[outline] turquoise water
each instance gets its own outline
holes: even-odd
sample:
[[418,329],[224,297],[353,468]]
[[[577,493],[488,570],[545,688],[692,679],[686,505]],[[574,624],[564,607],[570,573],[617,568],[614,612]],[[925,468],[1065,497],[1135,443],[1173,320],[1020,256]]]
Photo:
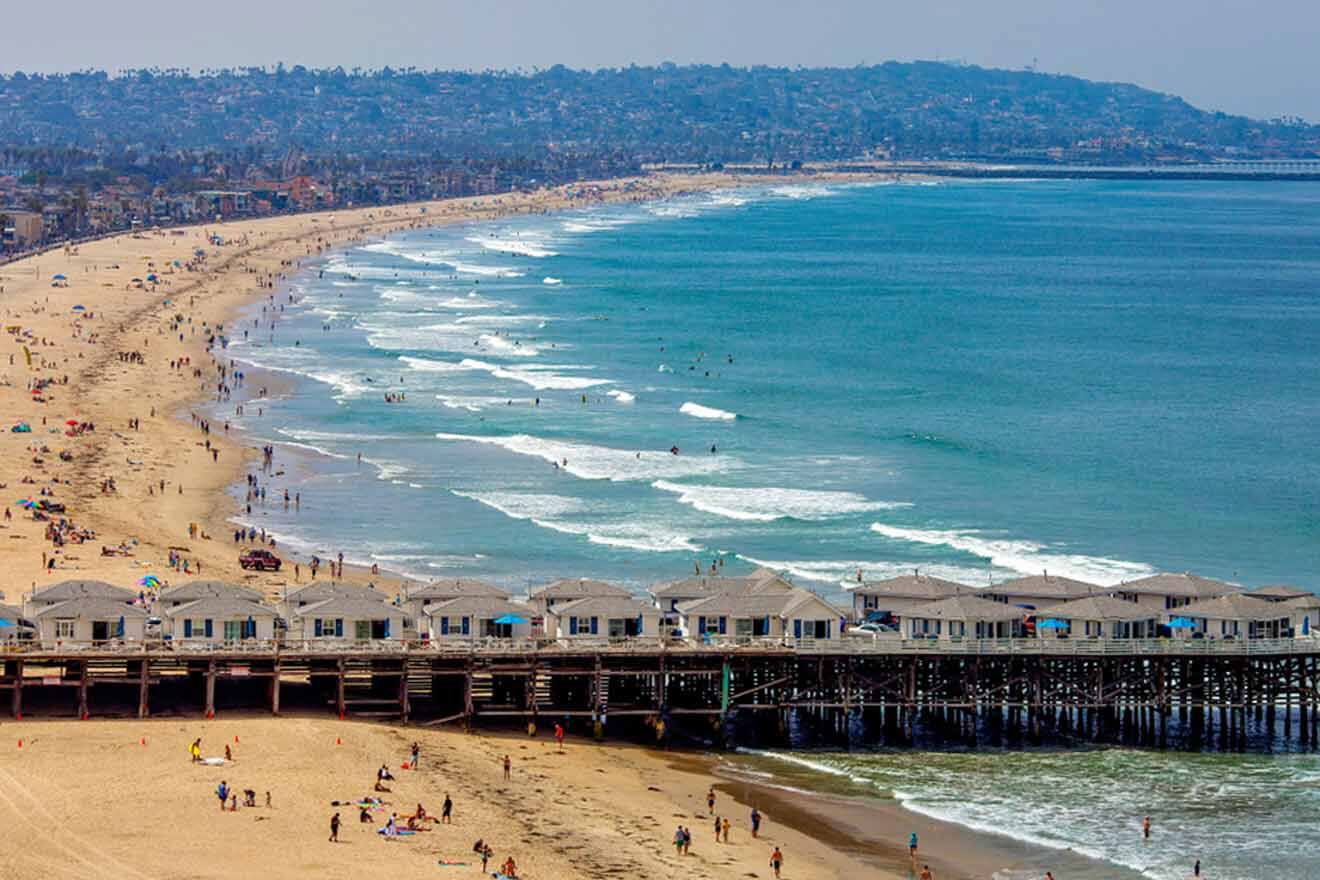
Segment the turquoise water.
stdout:
[[[291,377],[292,394],[219,412],[256,439],[281,443],[267,501],[244,518],[277,534],[287,548],[379,564],[423,578],[470,573],[520,588],[558,576],[594,575],[638,585],[684,575],[720,554],[731,571],[767,563],[828,594],[857,571],[876,578],[915,568],[973,583],[1043,570],[1108,584],[1158,570],[1192,570],[1253,585],[1284,582],[1320,589],[1320,456],[1320,190],[1289,184],[1020,183],[766,188],[405,234],[329,257],[294,278],[274,326],[236,330],[228,355]],[[1199,856],[1209,878],[1317,877],[1320,771],[1315,758],[1163,755],[1115,751],[806,757],[813,767],[758,758],[802,785],[847,785],[953,821],[1090,853],[1158,880],[1184,877]],[[1150,812],[1160,832],[1152,845],[1141,844],[1134,823]],[[285,488],[301,494],[300,511],[275,500]]]
[[[1062,852],[1068,849],[1103,863],[1094,869],[1074,868],[1066,880],[1107,880],[1133,871],[1152,880],[1184,880],[1198,858],[1208,880],[1306,880],[1320,876],[1320,830],[1320,757],[1297,755],[1174,755],[1114,749],[1093,751],[1029,752],[822,754],[818,753],[752,754],[731,758],[731,775],[787,786],[893,799],[912,811]],[[1002,880],[1039,880],[1051,867],[1059,880],[1066,876],[1048,852],[1029,859],[1031,867],[1008,866],[996,876]],[[1143,840],[1140,825],[1147,814],[1152,818],[1152,838]],[[939,841],[925,842],[937,852]]]
[[[722,554],[729,571],[767,563],[826,593],[856,574],[879,577],[914,568],[971,582],[1045,570],[1106,584],[1160,570],[1191,570],[1252,584],[1285,582],[1320,588],[1316,499],[1320,485],[1320,303],[1320,190],[1288,184],[1021,183],[772,187],[411,233],[332,256],[297,277],[276,328],[233,340],[231,356],[295,375],[297,393],[233,421],[258,437],[321,450],[295,462],[293,446],[279,453],[290,473],[270,485],[303,493],[301,512],[258,506],[250,518],[305,551],[336,552],[422,577],[469,572],[520,586],[558,576],[597,575],[636,584],[682,575]],[[384,393],[403,391],[407,400],[387,405]]]

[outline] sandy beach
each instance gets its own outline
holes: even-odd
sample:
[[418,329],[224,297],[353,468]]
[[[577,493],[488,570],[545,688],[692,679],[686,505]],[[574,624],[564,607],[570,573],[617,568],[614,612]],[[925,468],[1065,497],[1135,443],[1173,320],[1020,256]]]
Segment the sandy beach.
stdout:
[[[732,820],[728,843],[716,843],[704,796],[711,777],[669,765],[662,753],[569,740],[562,754],[545,730],[535,739],[296,717],[157,720],[33,721],[9,725],[0,756],[0,818],[23,845],[9,848],[0,862],[0,878],[203,878],[237,876],[353,878],[369,873],[388,876],[476,876],[481,869],[472,847],[479,838],[493,847],[492,871],[511,855],[526,878],[688,877],[696,879],[770,877],[769,855],[777,845],[785,858],[783,877],[798,880],[898,876],[784,825],[766,804],[760,838],[751,840],[748,809],[719,792],[715,812]],[[452,824],[422,823],[428,830],[388,841],[376,833],[392,814],[412,815],[419,804],[437,818],[447,794],[454,803]],[[207,757],[221,757],[227,744],[234,760],[218,767],[191,763],[188,744],[200,736]],[[238,793],[238,811],[220,811],[215,791],[222,780]],[[377,795],[386,803],[362,824],[354,800]],[[679,856],[671,842],[679,824],[693,832],[690,854]],[[375,772],[385,764],[395,778],[388,793],[374,793]],[[421,744],[420,770],[402,770],[413,741]],[[337,811],[341,818],[340,843],[329,843],[329,821]],[[242,806],[247,788],[256,792],[256,807]],[[503,780],[503,758],[511,757],[511,780]]]
[[[0,266],[0,314],[5,330],[0,357],[0,489],[12,502],[29,497],[63,504],[72,528],[59,548],[46,535],[48,524],[15,507],[0,526],[0,561],[11,574],[5,588],[10,602],[37,586],[72,578],[97,578],[129,586],[148,573],[175,582],[197,574],[240,581],[275,594],[295,577],[291,565],[277,575],[241,571],[228,519],[238,509],[226,491],[260,462],[260,454],[214,423],[207,433],[194,414],[199,403],[215,398],[220,379],[207,340],[247,305],[276,293],[304,259],[399,230],[556,210],[595,203],[640,201],[753,182],[726,175],[664,175],[562,187],[534,192],[223,223],[118,236]],[[188,563],[187,574],[169,568],[171,550]],[[374,577],[383,589],[397,587],[398,579]],[[348,579],[370,575],[348,570]]]
[[[987,877],[1007,856],[980,836],[908,817],[895,805],[884,828],[850,829],[841,811],[719,780],[712,762],[623,746],[576,743],[560,755],[551,741],[298,717],[208,720],[184,719],[8,722],[0,756],[0,811],[26,842],[0,859],[0,877],[217,877],[260,870],[276,877],[356,877],[368,870],[415,875],[476,874],[471,844],[482,837],[496,849],[492,868],[512,853],[526,877],[768,877],[771,847],[783,847],[786,878],[906,877],[905,825],[945,836],[936,877]],[[240,309],[278,292],[302,260],[394,231],[605,202],[653,199],[765,180],[667,175],[518,194],[151,231],[98,241],[0,266],[0,307],[5,331],[0,359],[0,482],[11,516],[0,523],[0,560],[11,574],[4,588],[11,603],[36,586],[73,578],[95,578],[129,586],[148,573],[176,583],[201,575],[244,583],[273,595],[294,583],[294,570],[259,574],[239,569],[230,518],[239,508],[226,491],[260,463],[260,453],[218,424],[202,425],[197,407],[217,394],[217,369],[206,340],[228,326]],[[446,791],[456,800],[455,825],[386,843],[374,833],[392,810],[406,816],[420,803],[437,816]],[[338,808],[344,824],[339,845],[326,843],[333,800],[350,802],[370,792],[375,770],[384,763],[399,777],[371,828],[359,822],[356,806]],[[219,815],[213,791],[222,778],[238,791],[271,792],[273,804]],[[63,503],[69,526],[56,544],[49,523],[13,504],[24,497]],[[717,782],[733,826],[729,845],[714,843],[704,792]],[[209,756],[230,745],[238,758],[231,767],[196,766],[188,760],[188,744],[199,735]],[[747,831],[750,800],[768,817],[764,840],[752,843]],[[676,857],[671,840],[678,824],[693,829],[693,855]],[[413,739],[422,743],[422,770],[398,772]],[[400,579],[349,569],[348,577],[395,590]],[[514,758],[514,779],[503,783],[500,766],[505,752]],[[170,567],[171,553],[188,562],[188,572]],[[469,864],[441,867],[440,858]]]

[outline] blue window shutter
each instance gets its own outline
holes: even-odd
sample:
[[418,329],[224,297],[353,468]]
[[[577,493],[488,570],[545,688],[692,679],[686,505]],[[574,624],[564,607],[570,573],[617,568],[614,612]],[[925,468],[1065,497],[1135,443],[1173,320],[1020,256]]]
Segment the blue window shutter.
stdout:
[[770,631],[770,616],[766,615],[763,620],[764,635],[769,635]]
[[204,636],[210,639],[213,635],[213,626],[212,619],[209,618],[204,620]]
[[720,635],[726,634],[727,620],[726,616],[720,616],[718,619],[718,631]]
[[387,639],[391,637],[390,632],[391,629],[390,624],[390,620],[388,617],[384,620],[383,633],[383,637]]
[[703,616],[699,616],[698,621],[698,632],[704,635],[706,631],[706,618]]
[[321,637],[323,634],[323,628],[322,621],[319,617],[314,620],[314,633],[315,637]]
[[794,638],[802,638],[802,623],[801,619],[794,619]]
[[343,618],[336,618],[335,620],[334,633],[336,637],[343,637]]
[[184,637],[189,639],[192,635],[192,619],[184,619]]
[[569,635],[576,635],[578,631],[577,620],[576,616],[570,616],[569,621]]
[[446,616],[441,616],[441,634],[446,636],[449,632],[449,618]]
[[640,636],[643,632],[643,622],[644,620],[643,615],[639,614],[637,618],[636,625],[636,633]]
[[598,619],[595,615],[590,618],[590,632],[593,636],[598,633]]
[[470,618],[465,615],[462,619],[462,628],[461,626],[462,635],[470,635]]

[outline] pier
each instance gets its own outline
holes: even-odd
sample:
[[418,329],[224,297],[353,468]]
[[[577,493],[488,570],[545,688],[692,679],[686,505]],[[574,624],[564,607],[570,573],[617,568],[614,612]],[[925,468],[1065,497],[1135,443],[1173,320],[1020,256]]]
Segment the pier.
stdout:
[[517,725],[559,722],[597,734],[732,746],[935,747],[1119,744],[1149,748],[1236,751],[1318,747],[1320,735],[1320,638],[1225,641],[971,639],[953,643],[927,640],[731,640],[706,645],[650,639],[602,639],[568,645],[548,640],[500,640],[442,647],[423,642],[345,644],[257,643],[181,650],[152,645],[17,647],[4,652],[1,682],[15,723],[26,717],[142,717],[168,715],[215,717],[226,712],[314,713],[432,725]]

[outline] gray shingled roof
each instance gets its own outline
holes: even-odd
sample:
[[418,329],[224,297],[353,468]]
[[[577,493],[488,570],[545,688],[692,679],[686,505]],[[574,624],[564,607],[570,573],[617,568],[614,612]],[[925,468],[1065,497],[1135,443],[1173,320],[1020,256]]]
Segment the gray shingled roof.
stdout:
[[937,600],[973,590],[975,588],[936,577],[915,573],[902,575],[878,581],[868,582],[848,589],[852,592],[889,598],[904,598]]
[[147,617],[147,612],[139,606],[109,598],[94,596],[74,598],[47,606],[36,611],[34,618],[57,617],[65,617],[107,619],[114,619],[120,617]]
[[261,592],[245,586],[218,580],[195,580],[162,590],[159,597],[160,601],[173,604],[191,602],[199,599],[220,597],[242,599],[253,602],[261,602],[266,597]]
[[320,616],[334,616],[378,620],[403,616],[402,609],[379,598],[338,595],[310,604],[290,609],[290,615],[299,617]]
[[454,598],[429,605],[424,613],[430,616],[473,616],[481,618],[498,618],[510,613],[529,619],[539,612],[524,604],[514,603],[505,598],[497,596],[484,596],[475,595]]
[[838,616],[847,616],[815,593],[795,587],[788,593],[722,593],[711,597],[680,603],[679,610],[687,615],[750,617],[761,617],[765,616],[786,617],[795,609],[807,603],[818,602]]
[[947,620],[994,621],[1020,619],[1027,613],[1024,609],[972,595],[962,595],[944,599],[911,609],[904,616],[908,618]]
[[1309,591],[1296,587],[1284,585],[1268,585],[1245,591],[1246,595],[1269,600],[1282,600],[1298,598],[1302,598],[1315,595]]
[[32,602],[45,603],[63,602],[70,599],[95,597],[131,601],[137,598],[136,592],[100,580],[66,580],[34,591],[30,598]]
[[300,605],[308,605],[339,597],[350,597],[383,601],[387,598],[380,592],[370,587],[334,581],[313,581],[307,586],[288,593],[284,601],[292,608]]
[[414,587],[406,592],[406,600],[444,600],[472,596],[508,598],[508,592],[494,585],[476,578],[448,578],[434,581]]
[[602,581],[583,578],[579,579],[568,578],[558,580],[531,591],[531,599],[545,599],[568,600],[589,597],[613,597],[630,598],[634,595],[623,587]]
[[1055,575],[1042,574],[1017,578],[992,585],[986,589],[995,593],[1040,598],[1074,599],[1105,592],[1105,588],[1093,584]]
[[210,596],[165,609],[162,613],[167,617],[203,617],[220,618],[275,617],[277,612],[271,607],[239,598]]
[[1235,620],[1275,620],[1289,617],[1289,609],[1276,603],[1237,592],[1225,595],[1189,604],[1166,612],[1170,617],[1178,617]]
[[1046,608],[1038,612],[1039,617],[1067,620],[1124,621],[1152,619],[1159,617],[1159,610],[1140,606],[1136,603],[1109,596],[1097,595],[1074,600]]
[[1113,591],[1162,595],[1203,599],[1227,594],[1239,589],[1230,584],[1188,573],[1161,573],[1108,588]]
[[615,596],[585,597],[558,605],[551,611],[555,615],[561,617],[591,615],[607,617],[634,617],[638,615],[655,616],[661,613],[653,605],[630,596],[621,597]]

